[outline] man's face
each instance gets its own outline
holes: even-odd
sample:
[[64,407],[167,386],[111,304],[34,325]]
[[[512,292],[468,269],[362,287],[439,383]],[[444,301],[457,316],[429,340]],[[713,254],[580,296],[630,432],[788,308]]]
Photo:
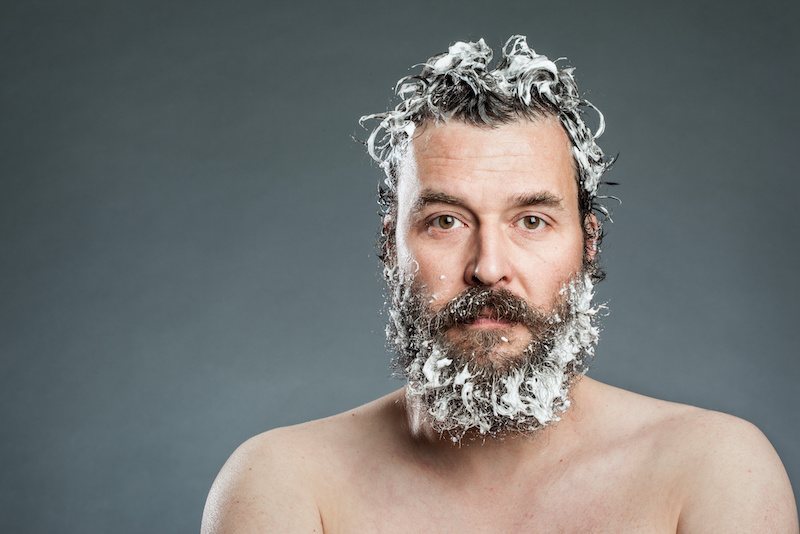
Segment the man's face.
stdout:
[[[581,269],[584,250],[584,236],[577,198],[577,190],[569,140],[557,119],[550,117],[534,122],[520,121],[491,129],[472,126],[455,121],[442,125],[428,125],[414,138],[412,158],[399,179],[397,241],[399,268],[409,274],[415,273],[415,283],[428,293],[431,309],[436,310],[467,288],[476,286],[508,290],[538,310],[550,312],[556,303],[560,286]],[[497,357],[521,351],[530,340],[525,327],[485,318],[447,332],[451,341],[483,331],[503,330],[508,341],[497,350]]]
[[[552,406],[541,407],[545,396],[550,404],[565,404],[568,367],[597,340],[586,295],[591,296],[591,287],[581,286],[585,242],[569,140],[556,118],[544,118],[535,122],[521,121],[489,129],[453,122],[418,129],[398,181],[395,281],[389,284],[395,294],[392,312],[396,334],[394,341],[405,355],[410,384],[418,377],[416,388],[421,396],[438,390],[427,410],[448,418],[455,397],[462,397],[461,417],[477,421],[464,423],[492,433],[495,424],[487,419],[506,410],[517,423],[525,415],[545,425],[553,416]],[[476,415],[476,402],[484,404],[483,413]],[[450,375],[440,381],[442,370]],[[511,381],[519,391],[511,392]]]

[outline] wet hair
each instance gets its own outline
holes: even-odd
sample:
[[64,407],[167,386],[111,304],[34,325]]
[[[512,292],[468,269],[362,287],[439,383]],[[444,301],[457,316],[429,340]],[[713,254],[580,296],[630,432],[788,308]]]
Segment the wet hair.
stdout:
[[[402,162],[417,127],[430,122],[439,123],[455,120],[479,127],[494,127],[520,120],[536,120],[551,116],[558,118],[570,140],[578,187],[578,204],[586,243],[583,261],[595,281],[603,280],[605,273],[598,267],[597,256],[603,236],[602,226],[595,230],[588,224],[588,215],[595,213],[600,216],[599,220],[608,219],[609,212],[600,200],[613,197],[597,195],[604,176],[614,160],[605,156],[595,141],[604,131],[604,116],[588,101],[580,97],[571,67],[559,69],[555,63],[529,47],[524,36],[515,35],[508,40],[502,50],[503,57],[493,71],[488,68],[493,54],[482,38],[477,42],[455,42],[446,53],[431,57],[423,65],[420,73],[404,77],[398,81],[395,91],[401,101],[393,110],[364,116],[359,121],[363,126],[370,121],[380,121],[373,128],[365,144],[370,155],[385,172],[386,178],[379,188],[379,203],[384,223],[378,243],[379,255],[385,266],[391,263],[395,252],[394,233],[397,205],[397,183]],[[587,109],[595,110],[600,121],[594,133],[582,118]],[[587,260],[593,246],[595,254],[593,261]]]

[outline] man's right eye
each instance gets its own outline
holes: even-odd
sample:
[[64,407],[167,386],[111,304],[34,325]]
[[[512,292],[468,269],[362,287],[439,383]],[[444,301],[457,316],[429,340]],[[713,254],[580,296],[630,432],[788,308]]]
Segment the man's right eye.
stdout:
[[464,225],[458,219],[451,215],[439,215],[431,220],[429,223],[430,226],[443,230],[447,230]]

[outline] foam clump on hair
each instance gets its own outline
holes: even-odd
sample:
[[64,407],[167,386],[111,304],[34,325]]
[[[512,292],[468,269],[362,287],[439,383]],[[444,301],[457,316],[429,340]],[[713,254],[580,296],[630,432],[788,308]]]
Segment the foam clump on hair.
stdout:
[[[604,117],[591,103],[579,96],[572,68],[559,69],[555,62],[529,48],[525,36],[515,35],[508,40],[502,51],[503,57],[495,69],[488,70],[493,54],[482,38],[475,42],[457,42],[450,46],[447,53],[434,56],[424,63],[420,74],[403,77],[396,85],[396,93],[402,100],[393,110],[361,117],[361,125],[371,120],[378,120],[366,143],[369,154],[377,161],[386,174],[387,196],[396,192],[398,169],[416,127],[428,120],[436,122],[454,118],[480,126],[506,123],[524,117],[533,118],[551,114],[559,118],[572,143],[572,152],[579,172],[580,184],[591,198],[595,198],[603,174],[610,164],[595,141],[604,131]],[[593,133],[581,116],[586,107],[598,112],[599,126]]]

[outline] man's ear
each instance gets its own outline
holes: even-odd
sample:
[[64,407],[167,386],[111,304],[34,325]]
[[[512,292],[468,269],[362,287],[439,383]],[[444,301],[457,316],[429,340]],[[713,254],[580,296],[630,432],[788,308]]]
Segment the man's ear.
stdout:
[[594,213],[588,213],[583,220],[585,240],[585,254],[590,263],[594,260],[599,252],[599,243],[601,228],[600,222]]

